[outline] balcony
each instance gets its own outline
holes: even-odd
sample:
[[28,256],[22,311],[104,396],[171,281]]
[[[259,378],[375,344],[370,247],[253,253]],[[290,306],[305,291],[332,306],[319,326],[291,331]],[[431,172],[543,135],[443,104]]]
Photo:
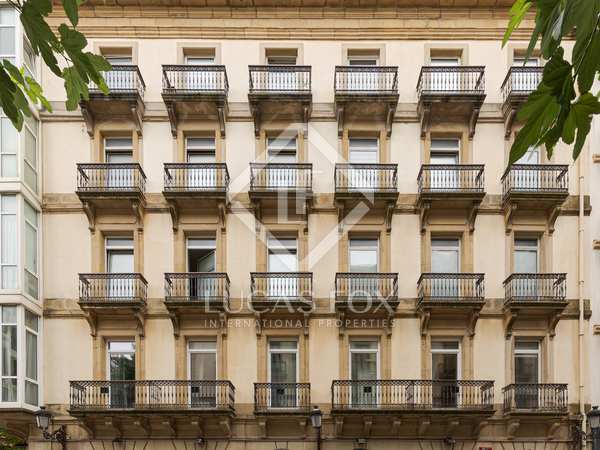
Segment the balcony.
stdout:
[[397,273],[337,273],[335,279],[335,302],[336,310],[340,312],[346,312],[358,314],[371,314],[384,313],[389,316],[395,311],[398,305],[398,277]]
[[165,304],[173,324],[175,336],[179,336],[181,321],[201,315],[216,315],[220,318],[229,311],[230,289],[230,282],[227,273],[209,272],[185,272],[183,273],[165,273]]
[[259,273],[253,272],[251,275],[251,297],[252,307],[258,312],[262,313],[267,312],[307,313],[313,310],[312,272],[267,272]]
[[331,387],[332,395],[332,414],[386,414],[409,413],[419,414],[444,413],[478,413],[486,415],[494,415],[493,381],[460,380],[334,380]]
[[394,201],[398,198],[397,183],[397,164],[336,164],[335,169],[335,195],[336,199],[351,199],[365,197],[370,200],[381,199]]
[[218,435],[228,435],[230,431],[229,418],[235,414],[234,405],[235,389],[231,382],[226,380],[211,381],[171,380],[101,381],[70,381],[70,414],[81,419],[94,430],[97,438],[114,436],[116,431],[120,437],[132,438],[151,435],[156,436],[195,438],[198,434],[198,428],[207,429]]
[[567,384],[511,384],[503,388],[504,404],[504,414],[514,414],[533,415],[537,414],[548,415],[568,415],[568,388]]
[[163,87],[162,96],[169,115],[173,137],[177,137],[177,125],[181,119],[210,119],[219,121],[221,136],[225,137],[225,123],[227,112],[228,80],[225,65],[206,65],[202,66],[188,65],[162,65],[162,71]]
[[258,415],[309,415],[311,406],[310,383],[254,383],[254,413]]
[[507,230],[511,228],[515,214],[520,208],[527,212],[540,211],[547,215],[549,229],[553,232],[555,220],[558,216],[560,207],[569,196],[568,165],[534,164],[512,164],[502,175],[503,203]]
[[292,163],[250,163],[250,196],[255,198],[266,197],[290,196],[293,197],[300,195],[307,197],[312,197],[312,164]]
[[146,307],[147,299],[147,282],[141,273],[81,273],[79,277],[79,306],[86,314],[86,318],[91,328],[92,335],[96,335],[98,316],[104,316],[108,318],[127,317],[135,320],[138,328],[138,332],[143,336],[144,326],[143,313]]
[[[505,329],[507,336],[511,335],[515,322],[519,319],[541,322],[548,333],[554,335],[556,325],[560,319],[561,313],[568,304],[566,297],[566,274],[562,273],[513,273],[503,283],[505,292],[504,307],[506,317],[505,324]],[[528,327],[534,326],[530,324]]]
[[289,122],[296,120],[302,121],[305,126],[305,135],[312,104],[311,79],[311,66],[283,65],[250,65],[249,70],[249,92],[248,97],[254,121],[255,135],[259,135],[262,121],[273,119]]
[[398,91],[398,68],[394,66],[336,66],[334,78],[335,101],[338,123],[338,135],[342,135],[345,121],[349,119],[357,119],[361,120],[370,119],[378,120],[385,124],[388,136],[391,135],[393,118],[397,105],[399,96]]
[[417,83],[418,111],[421,127],[421,136],[425,137],[432,123],[446,123],[450,120],[466,121],[469,126],[469,136],[473,138],[480,110],[485,98],[485,79],[484,74],[485,68],[481,66],[423,66]]
[[142,124],[145,108],[143,99],[145,88],[145,84],[138,67],[134,65],[114,65],[111,70],[103,73],[104,78],[109,89],[109,93],[105,94],[92,82],[89,87],[89,99],[80,102],[80,108],[90,136],[94,136],[94,125],[97,120],[131,120],[140,136],[142,132]]
[[480,273],[423,273],[420,277],[417,284],[417,307],[421,320],[421,332],[424,336],[431,326],[431,322],[437,320],[452,321],[463,320],[471,337],[475,334],[475,329],[479,314],[485,302],[484,279],[484,274]]
[[516,115],[520,107],[527,99],[530,93],[536,89],[542,78],[544,67],[539,67],[512,66],[508,71],[501,88],[503,101],[502,110],[504,118],[505,130],[505,138],[509,138]]

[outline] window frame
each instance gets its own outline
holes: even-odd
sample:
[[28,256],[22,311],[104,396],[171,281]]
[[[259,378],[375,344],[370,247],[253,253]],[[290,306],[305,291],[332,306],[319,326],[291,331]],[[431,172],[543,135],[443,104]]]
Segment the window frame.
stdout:
[[[348,378],[354,381],[352,378],[352,357],[354,353],[375,353],[376,357],[376,379],[381,379],[381,349],[380,340],[375,337],[360,337],[356,336],[349,339],[348,346]],[[371,342],[376,344],[375,348],[362,349],[358,348],[353,348],[353,345],[358,342]]]
[[[379,273],[381,269],[381,260],[380,262],[381,254],[381,243],[379,237],[350,237],[348,240],[348,272],[365,273]],[[358,272],[352,269],[352,261],[353,243],[356,243],[360,241],[364,241],[375,242],[376,262],[375,272]],[[358,251],[371,251],[372,247],[365,245],[359,245],[355,244],[356,246],[354,250],[358,247]]]
[[[512,381],[516,384],[516,360],[518,356],[525,356],[529,355],[537,357],[537,373],[538,383],[542,383],[542,343],[539,339],[531,338],[516,338],[514,342],[513,349],[513,354]],[[526,349],[518,349],[518,344],[526,342],[536,344],[536,350]]]
[[[37,195],[40,189],[39,176],[39,163],[40,159],[39,150],[39,128],[40,124],[37,118],[32,116],[30,119],[25,118],[24,122],[24,127],[19,134],[21,137],[20,141],[22,146],[22,152],[23,170],[21,178],[24,185]],[[29,161],[27,154],[27,149],[26,138],[28,132],[33,137],[34,145],[35,162]],[[26,165],[30,168],[35,176],[35,187],[30,186],[27,182],[26,177]],[[32,127],[30,121],[35,121],[35,131]]]
[[[348,163],[353,164],[376,164],[380,163],[380,142],[379,137],[370,137],[350,136],[348,139]],[[374,153],[376,157],[374,162],[367,163],[357,162],[352,162],[353,144],[358,141],[364,141],[375,142],[375,147],[360,145],[354,145],[354,151],[358,151],[360,153],[367,153],[371,154]]]
[[[104,243],[105,267],[105,272],[109,274],[109,260],[110,252],[112,251],[125,253],[125,251],[131,250],[131,254],[135,272],[135,241],[133,237],[129,236],[118,236],[105,236]],[[119,245],[109,245],[109,239],[126,239],[131,241],[131,246]]]
[[[455,354],[457,358],[457,381],[462,380],[462,366],[463,362],[462,357],[462,341],[458,338],[451,338],[438,337],[431,339],[430,348],[431,376],[433,380],[433,355],[436,354]],[[443,343],[456,343],[457,347],[456,349],[435,349],[433,344],[438,342]]]
[[[19,337],[19,323],[20,309],[19,305],[13,304],[4,304],[0,306],[0,404],[4,405],[9,404],[13,405],[20,403],[20,398],[21,384],[19,380],[21,361],[20,363],[19,358],[23,353],[21,340]],[[15,375],[4,375],[4,344],[3,339],[5,327],[14,327],[16,343],[16,366]],[[5,379],[14,380],[16,381],[16,396],[14,401],[4,401],[2,397],[2,384]],[[4,308],[14,308],[15,312],[15,322],[4,322],[3,313]]]
[[[28,405],[39,406],[40,402],[40,329],[41,323],[40,316],[24,308],[24,321],[25,347],[25,359],[24,382],[24,395],[23,402]],[[27,345],[27,334],[29,333],[35,337],[36,345],[36,379],[29,378],[27,372],[28,352]],[[38,402],[34,404],[27,402],[27,383],[31,383],[35,385],[37,390],[36,396]],[[34,316],[37,321],[37,331],[27,325],[27,315],[28,313]]]
[[[536,257],[536,273],[540,273],[541,269],[541,254],[540,241],[539,237],[521,237],[515,236],[513,240],[513,254],[512,256],[513,272],[518,273],[521,273],[516,271],[516,256],[518,252],[524,252],[535,253]],[[524,246],[517,243],[520,241],[527,241],[531,242],[535,241],[536,243],[535,247],[533,246]]]
[[[219,380],[219,372],[218,343],[216,339],[204,338],[190,338],[187,342],[186,346],[187,360],[187,380],[192,381],[191,375],[192,365],[192,354],[196,353],[207,354],[213,354],[215,361],[215,381]],[[191,349],[190,346],[193,342],[209,342],[214,344],[214,349]]]
[[[272,375],[271,371],[272,367],[272,360],[271,358],[272,354],[278,354],[291,353],[295,355],[295,367],[296,371],[295,375],[296,383],[299,383],[300,371],[300,349],[300,345],[298,337],[271,337],[268,339],[267,352],[267,377],[268,383],[272,383]],[[294,349],[284,348],[286,349],[275,349],[270,345],[274,342],[294,342],[295,346]]]
[[[20,198],[17,194],[1,193],[0,196],[0,292],[5,293],[14,293],[18,292],[21,284],[20,267],[20,263],[21,259],[19,242],[21,237],[21,229],[19,221],[19,208]],[[1,240],[3,231],[2,218],[5,216],[14,216],[15,239],[17,247],[16,249],[15,262],[14,264],[5,264],[2,259],[1,252],[1,247],[2,245]],[[14,267],[15,273],[15,285],[12,287],[3,288],[2,286],[4,281],[3,272],[4,267]],[[3,197],[14,197],[14,213],[5,213],[2,207]]]
[[[40,213],[30,202],[23,198],[23,218],[21,222],[22,226],[22,232],[23,236],[22,245],[24,254],[23,263],[23,269],[22,292],[26,295],[38,302],[40,297],[40,271],[41,267],[40,248]],[[27,266],[27,227],[30,226],[35,232],[35,257],[36,273],[32,273]],[[26,278],[27,274],[34,276],[37,282],[36,285],[37,298],[26,291]],[[36,218],[36,224],[31,223],[26,214],[25,211],[27,207],[31,208]]]

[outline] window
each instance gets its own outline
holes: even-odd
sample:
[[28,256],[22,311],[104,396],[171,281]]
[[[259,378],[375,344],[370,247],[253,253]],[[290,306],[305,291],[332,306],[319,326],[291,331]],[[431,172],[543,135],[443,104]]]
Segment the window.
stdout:
[[349,138],[349,163],[366,164],[378,163],[378,138]]
[[296,137],[275,137],[273,138],[268,138],[267,143],[268,162],[279,163],[296,163],[297,145]]
[[[217,379],[217,354],[215,341],[190,341],[188,344],[188,355],[189,379],[193,381],[213,381]],[[206,407],[210,408],[216,406],[217,393],[215,385],[202,383],[192,383],[190,391],[190,401],[192,407]]]
[[431,271],[435,273],[455,273],[459,272],[460,262],[460,241],[457,239],[432,239],[431,244]]
[[274,48],[270,49],[266,49],[266,61],[268,65],[296,65],[298,52],[297,49],[277,49]]
[[426,79],[430,82],[428,87],[426,82],[425,90],[438,91],[461,91],[461,78],[459,73],[450,68],[460,65],[460,58],[451,56],[431,56],[430,66],[437,67],[446,67],[450,69],[446,70],[442,69],[432,73],[430,77]]
[[298,269],[297,246],[297,242],[295,238],[269,238],[268,243],[268,272],[296,272]]
[[184,61],[186,65],[213,65],[215,62],[215,48],[207,48],[205,49],[184,49]]
[[353,66],[375,66],[379,65],[380,54],[378,49],[366,49],[362,50],[356,49],[349,49],[347,57],[348,65]]
[[17,160],[18,138],[18,133],[8,118],[0,116],[0,177],[17,177]]
[[25,260],[24,273],[25,293],[36,299],[38,298],[38,213],[28,202],[24,202],[25,234]]
[[26,347],[25,394],[25,402],[29,404],[37,406],[38,404],[38,333],[39,317],[25,309],[25,325]]
[[368,273],[374,273],[378,272],[378,239],[351,239],[349,245],[349,272]]
[[[459,156],[460,140],[455,138],[443,139],[436,138],[431,140],[430,155],[430,164],[440,166],[451,166],[459,163]],[[439,167],[428,170],[429,178],[429,188],[436,190],[451,190],[459,188],[459,173],[453,168]]]
[[128,91],[137,88],[137,82],[136,73],[132,70],[125,68],[125,70],[118,70],[118,66],[131,66],[133,63],[131,49],[114,49],[102,51],[104,58],[113,66],[113,70],[104,73],[104,77],[108,88],[112,91]]
[[132,273],[134,269],[134,252],[133,239],[125,237],[112,237],[106,239],[106,261],[107,271],[110,273]]
[[17,363],[18,359],[17,350],[17,306],[0,306],[1,351],[1,398],[2,402],[17,402]]
[[513,66],[524,67],[522,66],[529,67],[538,67],[539,63],[539,59],[536,57],[530,57],[526,60],[525,56],[515,56],[513,59]]
[[111,383],[109,388],[110,392],[110,406],[113,408],[131,408],[135,403],[135,384],[126,382],[135,380],[135,343],[130,341],[110,341],[107,345],[107,370],[110,381],[117,381],[120,383]]
[[214,137],[186,137],[185,144],[186,142],[186,158],[188,163],[214,163],[216,158],[216,146]]
[[17,289],[17,284],[18,236],[17,235],[17,197],[14,195],[1,195],[0,200],[0,285],[2,289]]
[[519,339],[515,341],[514,356],[514,381],[516,385],[515,392],[515,401],[517,408],[524,409],[532,409],[537,408],[539,400],[539,394],[538,389],[534,385],[540,383],[540,345],[539,341]]
[[188,265],[188,272],[214,272],[216,265],[216,244],[215,239],[201,238],[189,238],[187,241]]
[[271,384],[270,402],[269,406],[275,408],[295,408],[298,404],[298,388],[296,384],[298,379],[298,344],[296,340],[273,339],[269,341],[269,354],[268,363],[269,381]]
[[538,239],[522,239],[516,238],[514,245],[514,273],[538,273]]
[[7,59],[14,64],[16,63],[16,15],[15,10],[11,7],[0,7],[0,60]]
[[133,162],[133,143],[131,137],[111,137],[104,140],[105,159],[107,163],[129,163]]
[[37,78],[37,73],[36,58],[35,54],[32,49],[30,43],[24,37],[23,42],[23,58],[24,66],[28,73],[31,78]]
[[109,53],[105,54],[103,53],[104,58],[113,66],[129,65],[133,65],[132,55],[125,52],[121,54],[113,53],[114,54]]
[[38,123],[36,119],[26,117],[24,123],[23,131],[24,137],[24,183],[36,193],[38,188],[37,172],[38,168],[37,163],[37,139]]
[[379,344],[377,340],[373,339],[350,340],[350,349],[349,368],[351,380],[357,382],[352,385],[351,402],[354,407],[374,406],[378,404],[378,392],[377,385],[370,382],[379,379]]
[[456,340],[446,340],[442,341],[432,341],[431,346],[432,368],[432,378],[433,382],[432,391],[432,401],[434,406],[439,407],[456,407],[459,397],[459,388],[455,380],[460,380],[460,363],[461,359],[460,354],[460,343]]

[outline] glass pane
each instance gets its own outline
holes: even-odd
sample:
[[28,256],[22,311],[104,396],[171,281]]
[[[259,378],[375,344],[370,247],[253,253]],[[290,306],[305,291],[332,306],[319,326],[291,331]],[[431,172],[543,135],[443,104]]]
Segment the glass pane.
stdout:
[[278,151],[282,150],[286,150],[290,152],[295,153],[296,149],[296,137],[285,138],[287,137],[277,137],[275,138],[268,138],[267,147],[269,151],[274,150]]
[[215,249],[216,247],[216,240],[214,239],[203,239],[191,238],[187,240],[188,248],[207,249]]
[[351,349],[355,350],[366,349],[366,350],[371,349],[375,349],[375,351],[378,347],[378,343],[375,341],[351,341]]
[[25,163],[24,168],[24,180],[28,187],[37,192],[37,174],[33,168],[27,163]]
[[270,341],[269,345],[271,349],[276,349],[274,350],[281,349],[296,350],[297,348],[297,342],[295,341],[288,341],[272,340],[274,341]]
[[216,380],[216,353],[190,353],[190,380]]
[[186,64],[191,65],[210,65],[214,64],[214,57],[194,57],[186,56]]
[[5,324],[16,324],[17,320],[17,308],[14,306],[4,306],[1,308],[2,312],[2,323]]
[[431,151],[439,150],[443,150],[458,151],[460,144],[460,139],[431,139]]
[[120,353],[114,354],[110,354],[110,380],[115,381],[126,381],[135,380],[135,353]]
[[27,310],[25,310],[25,326],[37,332],[38,330],[38,316]]
[[12,124],[8,118],[0,118],[0,135],[1,139],[0,144],[0,152],[4,154],[17,154],[17,131]]
[[459,347],[459,345],[458,341],[432,341],[431,346],[433,350],[454,350],[458,351]]
[[106,247],[114,247],[129,248],[133,249],[133,240],[130,238],[107,238],[106,241]]
[[26,377],[32,380],[37,380],[37,336],[30,332],[26,332]]
[[121,56],[112,56],[104,55],[105,59],[112,65],[131,65],[132,63],[132,57],[123,55]]
[[2,325],[2,376],[17,376],[17,330],[16,325]]
[[187,137],[186,140],[186,148],[189,150],[210,150],[215,151],[216,148],[215,139],[211,137]]
[[214,151],[188,151],[187,156],[187,162],[192,163],[212,163],[216,162],[216,156]]
[[537,251],[527,250],[515,250],[515,273],[537,273]]
[[108,348],[110,352],[134,352],[135,350],[135,344],[136,343],[132,342],[111,341],[109,344]]
[[17,379],[2,379],[2,402],[17,402]]
[[269,254],[268,267],[269,272],[293,272],[297,271],[298,264],[297,263],[297,255],[288,253],[286,254],[279,253],[275,254]]
[[357,353],[353,352],[351,355],[351,380],[373,380],[377,379],[377,352],[365,352]]
[[16,155],[11,155],[1,154],[0,159],[1,169],[0,176],[5,177],[17,177],[17,159]]
[[534,354],[530,355],[515,355],[515,383],[539,383],[538,370],[539,365],[538,356]]
[[3,215],[0,220],[1,232],[1,240],[0,257],[2,264],[17,264],[17,224],[16,215]]
[[539,149],[535,147],[530,147],[526,152],[516,163],[519,164],[538,164],[539,162]]
[[538,351],[539,349],[539,343],[535,341],[525,341],[519,340],[515,342],[515,351]]
[[296,353],[271,353],[271,383],[296,383]]
[[30,225],[26,223],[25,229],[26,251],[25,268],[33,274],[35,275],[38,273],[37,258],[37,231]]
[[459,64],[459,58],[432,58],[430,64],[432,66],[458,66]]
[[356,248],[351,245],[350,250],[350,272],[371,273],[377,272],[378,268],[378,253],[377,249]]
[[435,273],[457,273],[459,268],[458,250],[446,249],[432,249],[431,271]]
[[1,200],[1,212],[4,214],[16,214],[16,196],[14,195],[2,195]]
[[190,350],[216,351],[216,342],[214,341],[190,341],[188,345]]
[[15,23],[15,10],[11,7],[0,7],[0,24],[3,25],[14,25]]
[[0,28],[0,55],[15,55],[15,28],[11,27],[7,27],[5,28]]
[[105,149],[120,149],[131,150],[133,147],[132,138],[124,137],[118,137],[113,138],[105,138]]
[[38,385],[32,382],[26,380],[25,383],[25,402],[31,405],[38,405]]
[[3,289],[15,289],[17,286],[17,270],[16,266],[3,266],[1,273],[2,280],[1,287]]
[[37,227],[38,214],[36,210],[27,202],[24,203],[24,208],[25,216],[26,220],[30,222],[33,226]]
[[109,250],[108,259],[108,273],[132,273],[134,269],[134,259],[132,251],[122,250]]
[[106,151],[106,163],[119,163],[124,164],[133,162],[133,155],[131,152],[121,151]]
[[458,164],[458,154],[442,153],[432,153],[430,157],[430,164],[441,164],[445,165],[452,164]]
[[458,355],[454,353],[432,353],[432,376],[434,380],[457,380],[458,376]]

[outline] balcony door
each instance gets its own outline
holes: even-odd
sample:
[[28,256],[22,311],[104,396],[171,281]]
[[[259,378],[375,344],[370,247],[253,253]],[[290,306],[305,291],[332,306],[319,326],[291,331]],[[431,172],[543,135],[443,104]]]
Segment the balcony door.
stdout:
[[365,67],[367,70],[361,71],[360,70],[352,71],[346,73],[347,90],[355,92],[372,92],[380,89],[378,73],[373,70],[368,70],[371,67],[377,67],[379,64],[379,55],[372,52],[361,54],[362,53],[350,54],[348,56],[348,65]]
[[[364,273],[366,274],[379,272],[379,247],[378,239],[360,239],[354,238],[349,240],[349,253],[348,257],[349,263],[349,272],[359,274]],[[355,297],[365,297],[371,300],[378,295],[380,291],[377,279],[358,276],[348,279],[348,295],[350,298]]]
[[515,389],[515,404],[518,409],[537,409],[539,401],[539,396],[536,384],[540,383],[540,350],[538,341],[522,340],[516,340],[514,352],[514,378],[516,386]]
[[460,58],[456,57],[433,57],[431,59],[430,66],[442,68],[446,67],[448,70],[439,69],[440,71],[431,73],[429,89],[425,89],[427,90],[441,92],[460,92],[460,75],[457,71],[451,70],[455,67],[460,66]]
[[[378,164],[379,143],[377,138],[351,138],[349,141],[349,162],[352,164]],[[356,190],[374,190],[379,186],[379,182],[378,178],[379,172],[376,168],[351,168],[348,169],[348,177],[347,184],[349,189]]]
[[110,408],[120,409],[135,408],[135,343],[130,341],[109,341],[107,345],[107,361],[109,380],[109,394]]
[[[538,170],[525,168],[523,169],[514,169],[513,172],[514,182],[513,185],[517,190],[536,191],[540,189],[540,174]],[[536,165],[540,163],[540,149],[532,146],[526,152],[515,164],[528,165]]]
[[[297,142],[296,137],[276,137],[267,139],[267,157],[269,163],[282,164],[293,164],[297,162]],[[268,167],[266,180],[268,188],[290,188],[297,186],[296,174],[296,170],[289,168],[280,168]]]
[[[431,272],[436,273],[455,274],[460,272],[460,239],[431,239]],[[455,298],[459,296],[459,287],[457,278],[445,278],[439,277],[431,280],[431,296],[441,298]]]
[[[537,274],[539,267],[539,244],[538,239],[515,239],[514,244],[514,273],[531,274]],[[538,284],[537,279],[533,278],[518,279],[514,280],[513,285],[514,292],[513,295],[519,298],[537,298],[538,294]]]
[[[187,256],[188,272],[211,273],[216,271],[216,244],[215,239],[205,238],[187,238]],[[189,297],[196,298],[208,299],[219,296],[218,288],[216,279],[203,277],[193,278],[192,276],[189,283]]]
[[[183,89],[191,91],[213,91],[221,89],[220,82],[220,75],[214,71],[191,70],[184,71],[183,76]],[[185,55],[185,65],[192,66],[210,66],[215,64],[214,52],[211,54],[199,55]]]
[[269,403],[269,408],[298,408],[298,342],[295,340],[287,340],[271,339],[269,343],[268,373],[270,386]]
[[379,391],[376,381],[379,379],[379,344],[377,340],[371,340],[366,339],[362,340],[350,340],[349,370],[351,377],[351,406],[357,408],[372,408],[380,406]]
[[432,375],[433,384],[432,391],[432,403],[435,408],[455,408],[458,406],[460,397],[460,389],[457,382],[460,378],[460,364],[461,358],[459,341],[455,340],[445,340],[441,341],[431,341]]
[[280,91],[285,92],[294,91],[298,91],[306,87],[302,85],[300,76],[298,72],[291,70],[286,70],[282,66],[295,66],[297,63],[297,50],[293,49],[267,49],[266,61],[268,66],[280,66],[282,70],[280,70],[276,67],[272,70],[267,70],[267,89],[273,91]]
[[[129,71],[113,70],[104,73],[106,83],[110,91],[127,91],[135,89],[135,75],[134,71]],[[123,54],[107,54],[103,57],[113,66],[128,66],[133,65],[132,55]]]
[[[511,87],[513,92],[529,92],[536,89],[541,79],[541,74],[536,71],[531,71],[515,72],[513,71],[511,79],[512,83]],[[534,68],[539,66],[540,60],[535,57],[531,57],[528,59],[522,56],[520,57],[514,57],[513,62],[513,67],[525,67]]]
[[217,397],[216,386],[212,382],[217,379],[217,360],[216,341],[188,341],[188,361],[190,385],[190,406],[193,408],[215,408],[217,405]]
[[[460,139],[451,138],[449,139],[431,139],[430,163],[436,165],[451,166],[459,164],[459,159]],[[433,169],[430,172],[430,189],[438,191],[454,191],[459,189],[459,178],[457,170],[452,167]]]
[[131,137],[108,137],[104,139],[104,148],[105,162],[109,164],[115,164],[115,167],[109,167],[106,172],[105,179],[106,187],[110,189],[130,189],[136,186],[134,168],[125,168],[117,166],[119,164],[128,164],[133,163],[133,143]]
[[[192,164],[214,164],[216,161],[216,146],[214,137],[186,137],[185,141],[186,149],[186,162]],[[187,169],[187,189],[214,189],[217,185],[217,172],[214,167],[192,167]]]
[[106,269],[109,274],[126,274],[117,278],[109,278],[107,281],[107,296],[109,300],[129,300],[136,296],[134,280],[126,275],[134,272],[134,248],[133,239],[126,237],[110,237],[105,239],[106,265]]
[[278,298],[294,298],[299,296],[299,286],[297,278],[283,275],[279,276],[275,275],[278,273],[298,272],[298,261],[297,238],[278,238],[272,237],[268,239],[268,272],[275,274],[269,278],[268,287],[268,296]]

